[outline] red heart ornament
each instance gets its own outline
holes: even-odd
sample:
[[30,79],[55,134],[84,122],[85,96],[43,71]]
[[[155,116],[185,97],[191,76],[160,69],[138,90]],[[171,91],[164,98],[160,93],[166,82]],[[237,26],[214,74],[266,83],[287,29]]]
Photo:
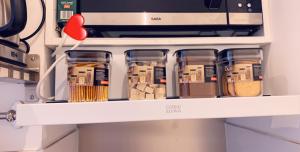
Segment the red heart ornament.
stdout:
[[76,40],[81,41],[87,38],[87,32],[85,28],[83,27],[84,23],[84,17],[79,14],[75,14],[70,18],[65,26],[63,31],[69,36]]

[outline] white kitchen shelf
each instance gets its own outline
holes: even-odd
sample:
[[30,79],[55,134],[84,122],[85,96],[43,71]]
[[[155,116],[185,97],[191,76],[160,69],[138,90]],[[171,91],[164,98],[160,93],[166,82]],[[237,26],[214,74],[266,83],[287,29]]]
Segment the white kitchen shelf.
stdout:
[[20,126],[41,125],[51,125],[74,124],[106,123],[113,122],[124,122],[141,121],[164,120],[187,119],[227,118],[242,117],[275,116],[300,115],[300,95],[298,96],[284,96],[262,97],[229,98],[197,99],[181,99],[154,101],[117,101],[98,103],[62,103],[40,104],[23,104],[17,105],[17,117],[16,124]]
[[[244,37],[205,37],[191,38],[193,37],[187,38],[89,38],[84,41],[80,46],[137,46],[170,45],[190,45],[245,45],[263,45],[271,43],[270,23],[269,6],[269,0],[262,0],[263,5],[264,19],[264,27],[262,31],[258,36]],[[56,31],[55,32],[56,26],[56,0],[46,0],[47,9],[46,26],[45,38],[45,42],[46,46],[53,48],[57,46],[60,43],[61,39]],[[77,42],[73,40],[69,40],[65,42],[65,46],[69,46],[73,45]]]

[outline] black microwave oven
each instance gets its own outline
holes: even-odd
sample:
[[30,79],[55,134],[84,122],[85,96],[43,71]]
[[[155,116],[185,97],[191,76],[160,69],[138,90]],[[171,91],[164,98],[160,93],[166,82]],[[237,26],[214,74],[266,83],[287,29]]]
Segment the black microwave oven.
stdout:
[[191,37],[204,36],[251,36],[263,27],[263,21],[262,0],[57,0],[57,16],[58,24],[62,27],[65,20],[73,14],[76,13],[80,13],[85,19],[85,27],[87,28],[89,37],[174,37],[187,36]]

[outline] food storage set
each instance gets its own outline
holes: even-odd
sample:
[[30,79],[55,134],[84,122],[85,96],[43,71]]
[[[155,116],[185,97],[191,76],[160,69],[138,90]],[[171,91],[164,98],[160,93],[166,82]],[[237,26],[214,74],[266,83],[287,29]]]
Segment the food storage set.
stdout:
[[[128,84],[127,91],[129,100],[146,100],[167,99],[167,80],[166,71],[170,70],[174,71],[176,88],[176,98],[204,98],[227,97],[241,97],[262,96],[262,84],[263,78],[262,65],[263,57],[261,48],[243,48],[239,49],[227,49],[219,52],[215,49],[183,49],[175,52],[176,62],[173,69],[166,69],[167,57],[169,50],[165,49],[140,49],[128,50],[124,52],[127,65],[127,76]],[[68,56],[67,60],[68,64],[69,98],[69,102],[81,102],[104,101],[108,101],[110,74],[110,61],[112,56],[111,52],[95,50],[71,50],[66,52]]]
[[71,50],[66,52],[67,56],[68,68],[69,95],[69,102],[81,102],[102,101],[106,101],[108,100],[110,73],[110,62],[112,55],[109,51],[89,50]]
[[230,49],[224,50],[218,54],[218,58],[219,78],[221,94],[223,96],[236,96],[240,97],[247,96],[258,96],[262,94],[262,82],[263,78],[262,71],[262,63],[263,57],[261,49],[252,49],[246,48],[248,49]]
[[129,50],[125,52],[128,69],[128,92],[129,100],[142,100],[165,99],[167,95],[166,92],[166,68],[167,56],[168,50]]
[[175,52],[177,59],[177,63],[175,66],[176,81],[176,86],[177,96],[184,98],[194,98],[213,97],[217,97],[217,81],[216,60],[217,50],[211,49],[195,49],[191,50],[190,48],[186,50],[180,50]]

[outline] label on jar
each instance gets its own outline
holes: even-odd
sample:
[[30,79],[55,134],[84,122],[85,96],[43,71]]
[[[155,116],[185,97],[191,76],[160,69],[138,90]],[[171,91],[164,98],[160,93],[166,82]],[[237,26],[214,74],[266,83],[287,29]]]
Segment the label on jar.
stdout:
[[216,67],[213,65],[185,65],[183,70],[179,73],[179,83],[197,83],[212,82],[216,82],[217,80],[216,71]]
[[[234,64],[232,68],[228,67],[225,69],[231,69],[227,71],[228,82],[232,83],[233,82],[250,81],[252,81],[256,79],[254,75],[255,72],[256,77],[263,77],[258,73],[261,73],[261,67],[257,66],[252,65],[254,64]],[[255,66],[255,71],[254,72],[254,68]]]
[[256,79],[260,77],[262,78],[261,71],[261,65],[253,66],[253,64],[235,64],[232,66],[226,66],[225,69],[227,79],[227,83],[223,84],[224,86],[225,84],[225,88],[223,91],[227,94],[225,95],[234,96],[246,97],[253,96],[259,96],[261,93],[261,88],[262,86],[260,81],[254,79]]
[[205,82],[216,82],[217,80],[216,66],[214,65],[204,65],[204,70]]
[[94,76],[94,80],[95,78],[94,84],[97,86],[108,86],[109,84],[109,69],[105,68],[98,68],[96,67],[94,71],[95,71]]
[[263,74],[262,65],[260,64],[254,64],[252,65],[253,71],[253,80],[255,81],[259,81],[263,80]]
[[205,81],[204,76],[204,65],[185,65],[183,69],[184,70],[178,70],[180,71],[179,76],[179,82],[182,83],[203,83]]
[[166,68],[164,67],[154,67],[154,84],[166,84]]
[[69,69],[69,83],[72,85],[85,85],[92,86],[94,82],[94,68],[92,67],[72,67],[70,68]]
[[135,66],[134,65],[132,73],[133,72],[132,76],[134,76],[135,75],[138,83],[149,83],[147,84],[153,83],[153,79],[154,67],[152,66]]

